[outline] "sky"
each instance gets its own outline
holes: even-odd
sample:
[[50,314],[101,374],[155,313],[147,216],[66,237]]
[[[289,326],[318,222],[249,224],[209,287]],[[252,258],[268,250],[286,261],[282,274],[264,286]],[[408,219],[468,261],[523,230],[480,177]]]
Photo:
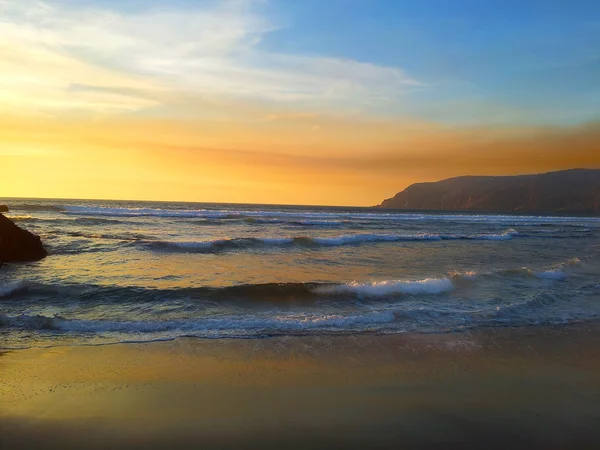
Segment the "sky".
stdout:
[[584,167],[600,168],[600,2],[581,0],[169,0],[0,0],[0,197],[82,198],[333,205],[376,205],[412,183],[464,175],[508,175]]

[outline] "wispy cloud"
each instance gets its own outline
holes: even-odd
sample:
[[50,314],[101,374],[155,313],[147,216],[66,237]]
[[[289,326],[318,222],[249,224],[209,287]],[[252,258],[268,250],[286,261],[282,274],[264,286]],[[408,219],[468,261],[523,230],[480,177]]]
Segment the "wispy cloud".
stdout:
[[263,2],[248,0],[222,0],[215,2],[159,9],[146,2],[144,9],[133,11],[102,8],[100,3],[77,7],[74,2],[0,2],[0,99],[5,107],[51,112],[87,110],[102,113],[176,108],[172,101],[186,93],[214,100],[270,102],[281,105],[293,103],[296,108],[331,112],[344,108],[359,111],[372,111],[396,100],[406,92],[419,87],[420,83],[397,68],[380,66],[343,58],[270,53],[261,48],[261,39],[279,27],[265,15]]

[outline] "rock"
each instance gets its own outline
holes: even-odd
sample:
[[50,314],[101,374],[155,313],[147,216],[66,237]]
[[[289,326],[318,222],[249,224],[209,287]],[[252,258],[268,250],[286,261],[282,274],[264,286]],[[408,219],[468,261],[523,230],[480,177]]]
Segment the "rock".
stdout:
[[0,213],[9,212],[9,209],[7,205],[0,205]]
[[568,170],[534,175],[506,176],[466,176],[428,183],[419,183],[411,185],[391,199],[384,200],[379,207],[396,209],[431,210],[518,212],[545,213],[600,214],[600,169],[572,169]]
[[15,225],[11,220],[0,214],[0,262],[18,262],[37,261],[47,256],[47,252],[42,245],[41,240],[38,236]]

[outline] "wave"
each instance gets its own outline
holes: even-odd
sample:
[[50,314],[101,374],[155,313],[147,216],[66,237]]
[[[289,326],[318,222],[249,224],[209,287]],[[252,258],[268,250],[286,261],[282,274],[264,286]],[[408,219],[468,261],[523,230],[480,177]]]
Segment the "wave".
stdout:
[[17,316],[0,315],[0,327],[36,330],[53,330],[66,332],[89,333],[147,333],[176,332],[175,336],[184,336],[196,332],[218,332],[229,331],[235,334],[250,333],[254,335],[258,332],[269,334],[291,332],[298,332],[317,329],[326,330],[341,330],[346,331],[355,327],[360,327],[363,331],[371,325],[390,323],[396,319],[393,311],[385,310],[367,312],[360,314],[325,314],[307,313],[281,314],[277,316],[227,316],[192,319],[153,321],[132,321],[68,319],[60,316],[29,315],[25,314]]
[[285,221],[279,219],[271,218],[249,217],[245,217],[244,216],[243,221],[249,224],[278,224],[285,223]]
[[48,219],[30,216],[6,216],[14,222],[40,222],[47,226],[48,224],[55,225],[75,225],[92,226],[103,225],[126,224],[131,222],[129,222],[122,220],[102,218],[85,217],[77,218],[52,218]]
[[567,273],[559,267],[555,267],[550,269],[542,270],[535,270],[525,266],[521,268],[517,269],[511,269],[498,272],[498,275],[507,276],[514,275],[523,276],[540,279],[553,280],[563,280],[567,278]]
[[549,270],[536,272],[533,272],[534,276],[541,279],[554,280],[563,280],[567,278],[567,274],[563,271],[558,269],[553,269]]
[[128,223],[121,220],[114,219],[98,218],[89,218],[85,217],[83,218],[77,218],[73,219],[73,223],[77,224],[86,225],[104,225],[121,224]]
[[333,237],[302,238],[319,245],[328,246],[336,246],[372,242],[388,242],[411,241],[433,241],[443,239],[440,235],[429,234],[413,235],[372,234],[367,234],[344,235]]
[[229,225],[233,222],[234,223],[239,222],[250,225],[283,225],[297,227],[333,228],[342,226],[346,223],[356,226],[357,225],[349,221],[345,222],[329,220],[296,220],[254,217],[249,217],[241,215],[239,216],[224,218],[208,218],[195,220],[192,224],[206,226],[216,226]]
[[295,220],[306,225],[311,225],[309,221],[336,221],[342,218],[346,220],[396,220],[404,218],[404,214],[396,214],[372,212],[362,212],[336,211],[321,212],[310,210],[267,210],[245,209],[234,210],[230,209],[180,209],[105,207],[96,207],[76,205],[64,206],[64,211],[68,214],[87,216],[110,216],[125,217],[148,216],[172,218],[201,218],[224,219],[264,219],[268,220],[281,218]]
[[[538,310],[555,304],[557,300],[554,296],[547,293],[540,293],[530,297],[523,301],[502,306],[491,312],[490,316],[499,318],[503,320],[519,318],[524,319],[530,314],[534,313]],[[537,316],[532,319],[535,323],[539,323],[539,319]]]
[[448,274],[449,277],[454,280],[459,280],[472,281],[476,280],[479,276],[479,274],[475,271],[469,270],[467,271],[453,271]]
[[62,207],[42,205],[28,205],[34,208],[51,208],[57,210],[65,211],[70,214],[101,216],[147,216],[172,217],[227,218],[238,219],[247,217],[252,218],[291,218],[296,217],[300,221],[308,220],[325,221],[345,219],[362,220],[417,221],[427,221],[470,222],[511,226],[551,226],[562,223],[566,226],[574,221],[580,224],[595,224],[600,225],[600,219],[596,217],[542,216],[528,215],[518,215],[451,213],[382,212],[374,210],[340,211],[328,211],[324,212],[308,209],[259,210],[250,208],[246,209],[188,209],[112,207],[98,206],[71,205]]
[[433,295],[445,293],[454,289],[453,282],[462,276],[469,280],[468,275],[457,275],[452,277],[430,278],[415,281],[407,280],[387,280],[368,283],[323,283],[316,282],[294,283],[266,283],[213,287],[209,286],[160,289],[126,286],[110,286],[79,284],[46,284],[30,282],[9,283],[5,285],[0,285],[0,296],[24,294],[29,298],[41,297],[61,302],[79,301],[121,304],[160,301],[183,298],[187,301],[214,301],[218,302],[229,301],[283,303],[287,301],[296,301],[309,302],[328,299],[342,300],[346,299],[350,300],[367,297],[393,297],[407,295]]
[[548,269],[536,270],[529,267],[525,266],[519,268],[503,269],[495,271],[478,273],[472,272],[468,272],[461,277],[464,279],[469,279],[474,280],[478,278],[488,279],[521,278],[527,278],[551,280],[564,280],[568,277],[568,273],[564,269],[565,267],[578,264],[579,258],[573,258],[573,259]]
[[229,286],[213,287],[208,286],[159,289],[151,288],[127,286],[108,286],[88,284],[47,284],[32,282],[14,282],[0,286],[0,296],[6,296],[24,294],[30,297],[42,297],[62,302],[79,301],[110,303],[131,303],[161,301],[165,299],[184,298],[191,301],[202,300],[220,301],[227,300],[262,301],[284,301],[288,299],[312,299],[316,298],[315,289],[324,284],[316,283],[278,283],[246,284]]
[[21,281],[17,281],[15,282],[11,282],[4,284],[0,284],[0,298],[10,296],[15,293],[19,291],[26,289],[27,285]]
[[64,210],[67,214],[85,216],[103,216],[126,217],[144,217],[148,216],[153,217],[178,218],[202,218],[225,219],[242,219],[247,216],[242,212],[223,211],[213,210],[199,210],[140,208],[122,208],[98,207],[76,206],[65,206]]
[[29,215],[17,216],[11,216],[7,215],[6,218],[7,218],[14,222],[34,222],[39,220],[39,219]]
[[500,234],[484,234],[466,237],[466,239],[485,240],[509,240],[522,234],[512,229]]
[[148,241],[140,242],[142,246],[151,250],[179,252],[200,253],[218,252],[266,247],[307,247],[355,245],[369,243],[408,242],[454,240],[496,240],[500,241],[509,240],[520,234],[512,230],[501,234],[457,235],[427,234],[372,234],[368,233],[362,234],[343,235],[328,237],[310,237],[306,236],[288,237],[271,237],[257,238],[253,237],[241,238],[228,238],[200,241]]
[[240,221],[250,224],[284,224],[302,227],[335,227],[343,225],[343,222],[335,220],[323,220],[311,219],[311,217],[329,217],[332,213],[314,213],[263,211],[229,211],[207,210],[178,210],[143,208],[115,208],[72,206],[65,206],[64,211],[69,214],[84,216],[146,217],[183,218],[192,218],[201,219],[194,223],[201,225],[220,225],[229,223],[233,221]]
[[16,328],[38,330],[55,330],[59,329],[59,321],[65,321],[60,317],[50,317],[42,315],[29,315],[25,314],[18,316],[0,315],[0,328],[4,327],[7,328]]
[[43,204],[17,204],[12,207],[13,210],[26,211],[54,212],[61,212],[65,211],[65,208],[59,206]]
[[342,285],[323,287],[316,290],[321,293],[350,294],[357,296],[374,296],[374,297],[395,295],[400,294],[416,295],[423,294],[440,294],[454,290],[454,286],[452,282],[449,278],[428,278],[420,281],[404,281],[400,280],[392,281],[384,281],[368,283],[362,283],[354,282]]
[[575,257],[567,260],[558,264],[557,264],[556,268],[562,268],[570,266],[576,266],[581,265],[582,261],[579,257]]
[[151,239],[151,237],[146,235],[135,233],[120,233],[116,234],[106,233],[93,233],[77,231],[63,231],[58,234],[61,234],[73,237],[80,237],[90,239],[120,240],[121,241],[147,241]]
[[304,227],[338,227],[344,225],[345,223],[349,223],[348,221],[344,222],[340,221],[328,220],[298,220],[294,221],[287,222],[291,225],[299,226]]
[[534,269],[526,267],[485,272],[477,272],[472,270],[452,271],[445,275],[414,280],[406,279],[379,280],[366,282],[354,281],[346,283],[320,282],[277,282],[223,286],[208,286],[169,288],[152,288],[129,286],[108,286],[104,285],[67,283],[63,284],[49,284],[18,281],[0,284],[0,297],[10,296],[23,294],[67,301],[81,300],[112,302],[162,301],[166,298],[184,298],[188,300],[206,300],[223,301],[231,300],[281,302],[292,300],[312,301],[329,297],[337,299],[413,295],[438,295],[468,286],[477,281],[501,281],[524,277],[536,279],[560,281],[568,278],[570,267],[581,265],[580,258],[573,258],[547,269]]
[[[212,337],[260,337],[282,334],[375,332],[380,333],[448,331],[480,326],[541,324],[589,318],[594,311],[574,308],[572,303],[564,303],[564,293],[552,290],[547,283],[561,283],[567,272],[557,268],[536,271],[526,267],[520,269],[481,273],[470,271],[452,272],[444,276],[417,279],[338,283],[269,283],[213,287],[209,286],[163,289],[75,284],[50,285],[18,281],[0,285],[0,297],[5,297],[0,314],[0,328],[23,330],[51,330],[57,332],[44,335],[39,339],[54,339],[57,335],[73,337],[81,342],[89,338],[111,341],[169,339],[181,336]],[[524,276],[539,279],[535,295],[510,295],[503,299],[498,298],[488,299],[489,281],[519,289],[520,283],[512,283],[511,279]],[[32,312],[26,305],[41,299],[50,311],[60,311],[61,316]],[[484,289],[483,299],[473,298],[473,293],[481,282]],[[468,302],[454,301],[468,298]],[[110,317],[104,314],[110,309]],[[99,316],[92,315],[97,309]]]
[[190,223],[194,225],[205,226],[217,226],[230,225],[232,221],[233,222],[237,221],[233,219],[212,219],[208,218],[206,219],[202,219],[194,220],[194,221]]

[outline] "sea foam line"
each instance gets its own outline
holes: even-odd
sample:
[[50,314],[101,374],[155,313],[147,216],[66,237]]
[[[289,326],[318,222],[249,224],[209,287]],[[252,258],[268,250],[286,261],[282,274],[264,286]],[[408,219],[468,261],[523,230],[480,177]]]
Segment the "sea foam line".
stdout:
[[200,252],[210,252],[273,246],[278,247],[295,246],[299,247],[324,246],[339,246],[370,243],[401,242],[436,241],[449,240],[482,240],[501,241],[510,240],[520,234],[513,229],[501,234],[457,235],[429,234],[356,234],[322,237],[299,236],[295,237],[268,237],[258,238],[254,237],[240,238],[222,238],[210,240],[194,241],[138,241],[145,247],[165,251]]
[[372,311],[361,314],[328,314],[306,313],[284,314],[276,316],[229,316],[161,321],[153,321],[147,320],[139,321],[93,320],[69,319],[59,316],[29,315],[25,314],[17,316],[0,315],[0,326],[15,328],[39,330],[49,329],[67,332],[94,333],[110,332],[125,333],[154,333],[176,331],[180,334],[202,331],[262,331],[266,332],[283,331],[297,331],[317,329],[344,329],[354,326],[368,327],[370,325],[393,322],[395,318],[394,312],[390,310]]
[[383,281],[367,283],[360,283],[355,281],[348,284],[320,287],[315,290],[317,293],[328,294],[350,294],[358,296],[372,296],[376,297],[393,295],[398,294],[417,295],[424,294],[440,294],[454,290],[454,286],[452,282],[448,277],[442,278],[428,278],[417,281],[402,281],[404,280]]
[[300,220],[328,220],[335,219],[402,221],[441,221],[512,225],[511,224],[527,226],[545,224],[568,224],[574,221],[581,224],[600,225],[600,219],[596,217],[574,217],[552,216],[518,215],[457,213],[451,214],[420,213],[408,212],[344,211],[336,211],[320,212],[312,210],[283,210],[225,209],[221,210],[203,209],[133,208],[73,205],[63,206],[41,205],[21,205],[14,208],[22,210],[39,210],[62,211],[68,214],[106,216],[137,216],[219,218],[296,218]]

